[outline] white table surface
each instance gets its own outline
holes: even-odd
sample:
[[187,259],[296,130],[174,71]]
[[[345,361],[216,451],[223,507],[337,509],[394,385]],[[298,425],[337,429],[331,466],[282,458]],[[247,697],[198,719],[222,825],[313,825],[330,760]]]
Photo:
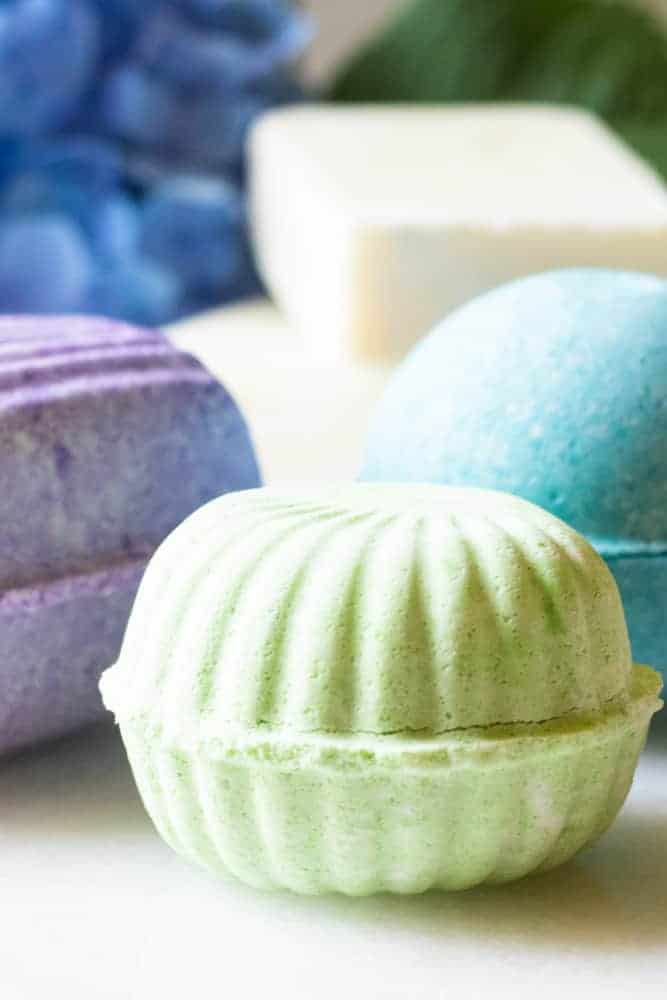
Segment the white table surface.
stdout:
[[[104,724],[57,744],[27,753],[0,766],[0,1000],[243,1000],[267,995],[284,1000],[466,998],[606,998],[665,998],[667,994],[667,724],[656,726],[623,815],[600,843],[561,869],[508,886],[448,895],[433,893],[421,897],[301,898],[285,894],[261,894],[233,882],[219,882],[181,861],[159,839],[141,807],[116,730]],[[268,479],[332,479],[354,475],[366,415],[386,376],[383,370],[324,366],[310,359],[268,310],[206,316],[176,333],[177,340],[202,356],[230,385],[249,414]]]

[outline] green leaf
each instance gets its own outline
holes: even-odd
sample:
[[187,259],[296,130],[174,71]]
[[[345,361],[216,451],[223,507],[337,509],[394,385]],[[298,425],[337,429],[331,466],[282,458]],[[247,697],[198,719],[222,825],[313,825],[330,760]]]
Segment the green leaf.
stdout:
[[515,79],[508,95],[520,99],[567,103],[580,105],[607,118],[620,117],[648,119],[667,114],[667,40],[661,30],[644,14],[631,8],[588,2],[553,28],[532,49],[529,60]]
[[556,101],[581,105],[607,116],[647,118],[667,114],[667,38],[646,13],[618,4],[602,4],[593,0],[416,0],[385,26],[384,30],[341,68],[330,95],[338,101],[408,101],[427,102],[496,100]]
[[667,117],[660,121],[649,122],[633,121],[615,121],[611,123],[617,130],[623,139],[641,156],[651,164],[658,173],[667,181]]
[[[557,21],[557,11],[576,6],[578,0],[491,0],[417,0],[391,20],[377,38],[368,43],[344,65],[334,84],[332,95],[335,100],[368,101],[458,101],[491,100],[510,86],[518,67],[522,64],[532,35]],[[535,6],[540,8],[539,17],[535,17]]]

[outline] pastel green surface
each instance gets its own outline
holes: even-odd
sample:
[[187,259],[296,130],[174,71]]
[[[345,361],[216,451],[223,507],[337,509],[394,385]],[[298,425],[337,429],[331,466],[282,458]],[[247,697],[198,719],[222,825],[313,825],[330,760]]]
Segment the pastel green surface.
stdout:
[[529,503],[500,493],[433,486],[357,484],[327,489],[257,490],[225,496],[201,509],[172,534],[153,557],[139,592],[118,664],[102,679],[105,702],[117,715],[143,799],[164,839],[191,859],[264,887],[285,886],[303,892],[419,891],[432,886],[455,889],[484,880],[504,880],[559,863],[603,831],[623,803],[661,683],[652,670],[632,667],[622,608],[612,576],[592,548],[566,525]]

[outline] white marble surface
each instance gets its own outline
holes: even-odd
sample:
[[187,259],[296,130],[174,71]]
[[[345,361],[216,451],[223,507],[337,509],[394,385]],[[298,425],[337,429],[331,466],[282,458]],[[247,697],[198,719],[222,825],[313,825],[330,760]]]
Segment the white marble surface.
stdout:
[[[446,896],[435,893],[413,898],[324,899],[262,894],[191,869],[161,843],[140,805],[117,733],[104,724],[59,744],[33,751],[0,766],[0,1000],[244,1000],[269,995],[279,1000],[408,1000],[493,997],[497,1000],[586,998],[663,1000],[667,991],[667,719],[654,732],[623,815],[600,843],[560,870],[509,886]],[[239,314],[206,316],[176,335],[179,342],[197,351],[226,379],[249,411],[268,478],[337,478],[355,474],[361,427],[386,374],[376,369],[326,369],[311,360],[265,308]]]

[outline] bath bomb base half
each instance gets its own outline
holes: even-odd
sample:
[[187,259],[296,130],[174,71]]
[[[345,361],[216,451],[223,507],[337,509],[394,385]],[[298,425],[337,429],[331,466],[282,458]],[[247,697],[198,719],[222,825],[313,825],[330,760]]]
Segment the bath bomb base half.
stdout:
[[54,582],[44,587],[14,590],[0,594],[0,627],[3,654],[0,660],[0,753],[14,751],[33,742],[37,732],[43,740],[58,737],[100,718],[105,713],[98,691],[100,668],[114,657],[147,561],[139,558],[119,566]]
[[504,882],[558,866],[595,840],[610,826],[627,796],[661,685],[655,672],[637,666],[629,705],[610,707],[604,716],[564,719],[537,725],[496,727],[426,739],[398,737],[364,738],[312,734],[298,739],[258,731],[251,737],[215,740],[185,750],[168,746],[149,723],[123,723],[122,732],[141,796],[160,834],[175,851],[194,863],[262,889],[286,889],[310,895],[335,891],[355,896],[378,892],[417,893],[431,889],[460,890],[482,883]]

